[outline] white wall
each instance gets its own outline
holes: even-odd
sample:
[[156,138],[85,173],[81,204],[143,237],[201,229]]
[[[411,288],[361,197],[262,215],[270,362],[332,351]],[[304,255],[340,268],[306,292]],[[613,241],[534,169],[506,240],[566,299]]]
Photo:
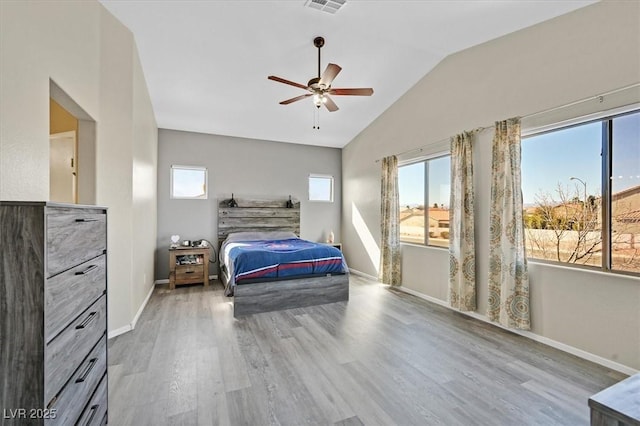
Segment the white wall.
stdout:
[[[133,146],[132,183],[132,195],[133,231],[132,282],[141,284],[132,287],[131,297],[132,303],[131,315],[135,315],[152,288],[154,283],[155,245],[157,230],[157,169],[158,147],[158,130],[137,51],[134,44],[133,55],[134,66],[133,81],[133,138],[135,142]],[[138,239],[139,234],[146,237],[142,239]]]
[[[464,51],[448,57],[343,149],[343,239],[351,267],[371,275],[377,275],[380,237],[379,223],[380,211],[379,158],[442,140],[462,131],[489,125],[498,120],[516,116],[525,116],[640,82],[640,2],[602,2]],[[634,369],[640,369],[640,279],[533,263],[530,265],[532,332]],[[446,250],[403,245],[403,287],[445,301],[447,292],[448,254]],[[487,280],[488,218],[491,135],[484,131],[476,148],[473,165],[476,176],[476,218],[478,257],[478,313],[485,314],[487,305]]]
[[[171,235],[178,234],[183,239],[207,239],[215,244],[217,240],[217,208],[218,198],[228,198],[233,192],[236,197],[245,198],[253,196],[264,197],[285,197],[289,195],[301,201],[301,237],[313,241],[325,241],[330,230],[334,231],[336,242],[340,242],[341,182],[341,149],[232,137],[161,129],[159,133],[158,172],[158,227],[156,279],[168,279],[168,249]],[[208,168],[208,200],[190,200],[170,199],[170,165],[201,166]],[[310,174],[332,175],[334,179],[334,203],[308,201],[308,178]],[[210,274],[217,274],[217,266],[210,268]]]
[[[140,282],[134,270],[133,247],[139,250],[155,245],[155,228],[134,229],[134,213],[142,203],[137,186],[146,183],[134,177],[134,155],[154,169],[149,174],[155,175],[155,143],[157,132],[144,81],[141,74],[132,34],[97,2],[2,1],[0,5],[0,200],[48,200],[49,186],[48,168],[49,84],[50,78],[75,101],[96,123],[96,203],[109,208],[108,242],[109,314],[109,330],[127,327],[140,304],[138,295],[151,288],[151,281]],[[148,217],[155,221],[155,200],[145,203]],[[143,267],[150,271],[153,267],[152,258],[147,256]]]

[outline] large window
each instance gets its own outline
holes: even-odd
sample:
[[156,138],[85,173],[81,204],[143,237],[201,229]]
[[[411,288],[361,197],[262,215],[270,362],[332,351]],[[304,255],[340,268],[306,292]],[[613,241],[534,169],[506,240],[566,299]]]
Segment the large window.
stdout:
[[450,156],[446,155],[400,166],[398,171],[399,185],[400,220],[400,238],[403,242],[443,247],[448,247],[449,229],[450,168]]
[[526,137],[522,143],[522,183],[528,258],[591,266],[609,270],[640,273],[640,112],[636,111]]

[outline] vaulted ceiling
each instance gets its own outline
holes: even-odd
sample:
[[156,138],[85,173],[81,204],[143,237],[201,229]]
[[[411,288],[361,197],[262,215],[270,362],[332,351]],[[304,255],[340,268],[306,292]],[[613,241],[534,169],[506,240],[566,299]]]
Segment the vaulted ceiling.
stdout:
[[[343,147],[448,55],[588,5],[595,1],[503,0],[432,1],[426,0],[348,0],[340,10],[332,14],[306,6],[307,0],[257,0],[205,1],[137,0],[129,1],[101,0],[102,4],[134,33],[159,128],[163,128],[322,146]],[[322,70],[330,62],[340,65],[342,70],[333,83],[333,87],[373,87],[375,91],[372,97],[338,96],[332,97],[340,109],[334,112],[319,110],[320,130],[313,129],[316,108],[310,98],[284,106],[278,102],[306,93],[301,89],[268,80],[267,76],[274,75],[306,85],[309,79],[317,76],[317,49],[312,45],[315,36],[323,36],[326,41],[322,51]]]

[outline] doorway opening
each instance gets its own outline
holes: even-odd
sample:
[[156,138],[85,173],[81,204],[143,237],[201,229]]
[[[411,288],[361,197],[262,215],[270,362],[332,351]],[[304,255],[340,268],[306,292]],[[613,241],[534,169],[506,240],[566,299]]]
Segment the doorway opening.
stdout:
[[50,143],[49,168],[50,176],[50,188],[49,201],[68,203],[77,203],[77,142],[76,131],[66,131],[68,132],[50,133],[49,137]]
[[55,82],[50,79],[50,165],[50,183],[49,200],[54,202],[87,204],[91,205],[96,203],[96,122],[65,92]]

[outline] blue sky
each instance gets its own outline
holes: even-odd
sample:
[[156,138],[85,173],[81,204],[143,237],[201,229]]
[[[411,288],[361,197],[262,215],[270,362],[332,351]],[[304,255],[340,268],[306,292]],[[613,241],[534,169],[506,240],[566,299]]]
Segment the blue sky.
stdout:
[[[578,194],[581,198],[585,187],[578,180],[570,181],[571,176],[585,181],[588,195],[600,196],[602,187],[601,176],[601,157],[602,123],[596,122],[523,139],[522,144],[522,177],[523,199],[525,205],[535,204],[535,195],[547,192],[558,200],[556,189],[560,183],[571,195]],[[614,121],[613,172],[612,184],[614,193],[640,184],[640,113],[618,117]]]
[[[601,155],[602,123],[596,122],[523,139],[522,144],[522,176],[523,198],[525,205],[535,204],[535,196],[546,192],[558,200],[556,191],[559,184],[572,195],[578,194],[581,198],[585,187],[578,180],[570,181],[571,176],[578,178],[586,183],[587,195],[601,196]],[[640,112],[614,118],[613,175],[612,184],[614,193],[632,187],[640,185]],[[400,206],[423,204],[424,182],[424,171],[423,162],[399,168]],[[429,206],[435,202],[449,206],[450,177],[450,156],[430,160],[429,193]]]
[[[424,175],[425,171],[424,164],[422,162],[399,168],[400,206],[413,205],[420,205],[424,204]],[[434,203],[443,204],[448,207],[450,194],[450,156],[429,160],[429,204],[431,207]]]
[[182,168],[178,167],[172,168],[173,196],[180,198],[192,198],[204,195],[206,186],[206,173],[204,168],[202,169]]

